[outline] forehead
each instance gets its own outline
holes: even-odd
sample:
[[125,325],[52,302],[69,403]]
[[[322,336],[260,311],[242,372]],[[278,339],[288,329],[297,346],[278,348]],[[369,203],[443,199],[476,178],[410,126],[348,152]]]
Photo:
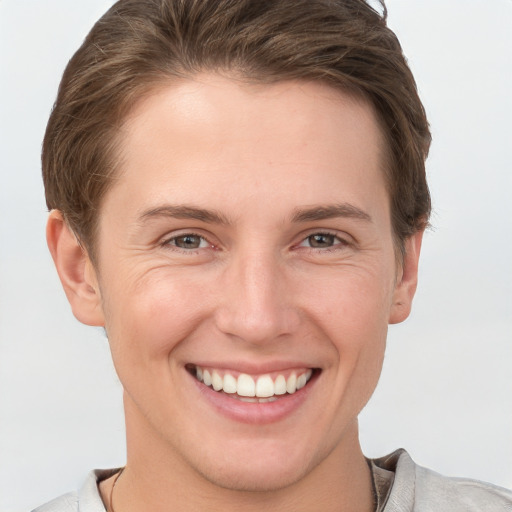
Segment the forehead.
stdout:
[[339,90],[320,81],[282,81],[274,83],[252,83],[244,80],[212,74],[202,74],[190,79],[179,79],[171,82],[160,84],[135,105],[125,123],[122,132],[126,142],[125,149],[141,135],[156,127],[156,123],[160,123],[160,129],[173,130],[176,135],[195,135],[202,130],[204,144],[221,139],[228,131],[230,139],[239,142],[243,137],[247,140],[255,129],[279,129],[285,135],[299,136],[299,143],[304,136],[313,141],[319,129],[323,132],[331,131],[333,139],[338,136],[345,137],[349,135],[342,125],[348,122],[364,122],[368,130],[369,139],[373,135],[382,142],[378,127],[378,120],[372,105],[361,94]]
[[185,80],[165,85],[137,104],[124,125],[121,134],[122,161],[119,179],[114,187],[138,195],[145,194],[149,201],[164,200],[180,191],[180,202],[194,202],[198,199],[212,201],[214,191],[217,197],[236,194],[245,202],[260,192],[267,195],[276,190],[279,200],[287,198],[292,202],[305,204],[318,202],[318,191],[322,188],[323,201],[337,202],[343,182],[346,191],[359,187],[361,194],[370,197],[376,189],[385,188],[383,173],[383,138],[373,109],[367,102],[319,82],[288,81],[271,84],[252,84],[216,75],[201,75],[192,80]]

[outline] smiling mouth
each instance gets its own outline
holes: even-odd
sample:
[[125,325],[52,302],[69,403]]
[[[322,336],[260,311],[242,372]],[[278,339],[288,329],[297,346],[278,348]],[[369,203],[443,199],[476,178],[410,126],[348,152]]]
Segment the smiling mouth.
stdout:
[[273,402],[285,396],[294,394],[307,385],[316,371],[314,368],[289,371],[284,373],[264,374],[256,377],[243,373],[233,374],[228,371],[201,367],[195,365],[191,365],[186,368],[197,380],[217,392],[225,394],[231,398],[253,403],[262,403]]

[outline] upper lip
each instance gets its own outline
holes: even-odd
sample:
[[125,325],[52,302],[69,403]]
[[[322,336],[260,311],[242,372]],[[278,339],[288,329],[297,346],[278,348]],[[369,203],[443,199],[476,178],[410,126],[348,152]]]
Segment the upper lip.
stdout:
[[261,362],[247,361],[198,361],[189,363],[187,366],[197,366],[204,368],[221,369],[227,371],[231,371],[253,375],[260,375],[273,372],[281,372],[289,370],[304,369],[313,369],[317,366],[302,361],[294,360],[283,361],[276,360],[272,361]]

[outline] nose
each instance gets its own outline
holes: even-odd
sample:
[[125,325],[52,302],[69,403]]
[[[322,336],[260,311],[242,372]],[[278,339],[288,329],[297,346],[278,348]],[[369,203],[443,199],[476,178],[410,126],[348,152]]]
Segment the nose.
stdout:
[[219,291],[221,297],[219,306],[216,311],[216,325],[222,332],[251,344],[263,344],[271,342],[286,335],[293,334],[299,323],[299,313],[293,303],[293,287],[283,266],[274,255],[254,252],[250,254],[240,254],[232,259],[223,274],[222,287]]

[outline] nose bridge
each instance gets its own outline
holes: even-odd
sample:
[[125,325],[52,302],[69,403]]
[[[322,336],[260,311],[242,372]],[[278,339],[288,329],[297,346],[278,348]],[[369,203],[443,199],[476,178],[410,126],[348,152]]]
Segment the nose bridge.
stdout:
[[233,257],[224,274],[222,306],[218,309],[217,322],[218,326],[223,332],[237,337],[251,343],[265,343],[285,334],[290,334],[296,326],[298,317],[294,310],[285,272],[278,256],[269,251],[260,249],[256,250],[241,251]]

